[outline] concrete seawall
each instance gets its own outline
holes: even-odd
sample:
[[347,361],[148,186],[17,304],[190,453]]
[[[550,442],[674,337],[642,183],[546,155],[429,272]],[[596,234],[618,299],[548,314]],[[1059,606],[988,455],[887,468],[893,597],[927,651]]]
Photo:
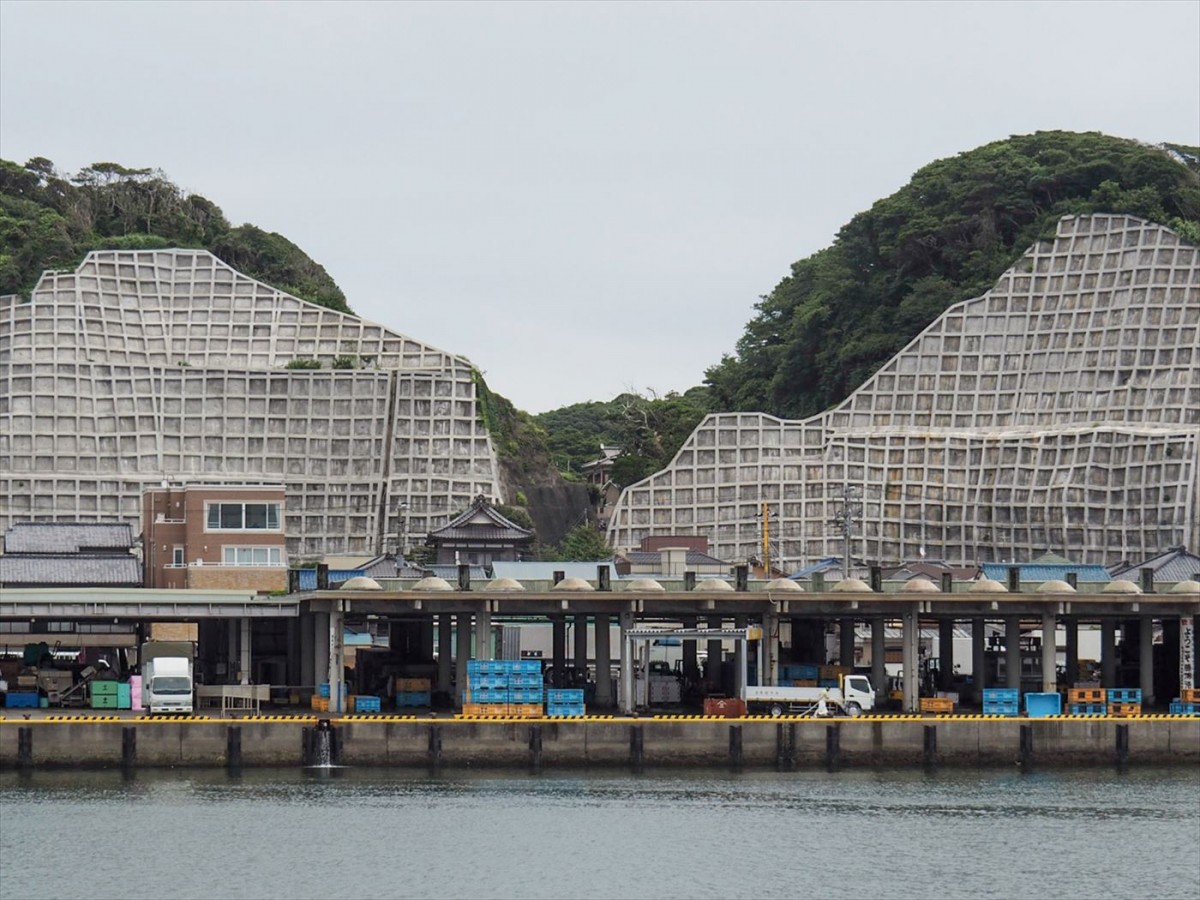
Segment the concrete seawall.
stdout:
[[[451,719],[345,719],[328,719],[335,762],[350,766],[547,769],[581,767],[659,768],[705,766],[787,769],[940,765],[960,767],[1014,765],[1061,767],[1115,764],[1200,765],[1200,718],[999,720],[963,718],[864,719],[835,721],[747,719],[740,720],[632,719],[492,721]],[[150,767],[301,766],[312,760],[306,754],[319,720],[248,718],[203,720],[87,719],[0,720],[0,768],[6,770],[45,767]]]

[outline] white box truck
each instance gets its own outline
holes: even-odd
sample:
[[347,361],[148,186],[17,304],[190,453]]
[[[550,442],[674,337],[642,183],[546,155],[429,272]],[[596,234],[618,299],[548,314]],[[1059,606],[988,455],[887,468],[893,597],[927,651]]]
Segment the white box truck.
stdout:
[[142,705],[149,715],[164,713],[176,713],[191,714],[194,709],[194,663],[195,647],[190,641],[147,641],[140,646],[139,662],[143,679],[142,694]]
[[812,716],[829,715],[842,715],[855,717],[873,709],[875,704],[875,693],[866,675],[845,675],[839,679],[840,687],[751,686],[745,686],[744,699],[749,713],[768,713],[776,718],[786,713]]

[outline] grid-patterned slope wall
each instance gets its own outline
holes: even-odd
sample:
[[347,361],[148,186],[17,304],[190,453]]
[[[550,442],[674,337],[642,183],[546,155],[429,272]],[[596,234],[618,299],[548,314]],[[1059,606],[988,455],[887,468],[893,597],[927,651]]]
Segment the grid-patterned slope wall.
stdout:
[[[237,273],[205,251],[93,252],[73,274],[46,273],[28,303],[0,297],[0,527],[27,520],[139,519],[141,489],[164,481],[286,484],[289,549],[294,554],[373,552],[400,529],[398,504],[407,503],[407,533],[420,534],[445,522],[479,494],[496,497],[499,486],[495,454],[479,416],[471,363],[349,315],[306,303]],[[317,370],[284,368],[293,359],[316,359],[325,367]],[[352,357],[358,368],[329,368],[338,357]]]
[[839,516],[847,486],[854,488],[863,506],[854,553],[882,562],[914,558],[919,552],[961,563],[1023,558],[1050,548],[1065,550],[1085,561],[1108,563],[1147,556],[1169,545],[1200,545],[1200,252],[1167,229],[1128,217],[1094,216],[1062,219],[1056,238],[1033,247],[983,296],[952,307],[839,406],[799,423],[757,414],[714,414],[700,424],[668,468],[624,491],[611,520],[610,539],[618,547],[635,547],[643,536],[660,533],[706,534],[718,556],[735,560],[762,555],[763,503],[769,507],[769,549],[774,561],[795,564],[843,552]]

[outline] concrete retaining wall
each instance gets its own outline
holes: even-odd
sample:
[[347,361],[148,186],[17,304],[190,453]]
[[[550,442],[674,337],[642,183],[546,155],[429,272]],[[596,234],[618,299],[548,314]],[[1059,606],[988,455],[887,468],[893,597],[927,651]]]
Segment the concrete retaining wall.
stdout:
[[[333,719],[342,764],[351,766],[547,768],[594,766],[641,768],[704,766],[787,768],[945,765],[950,766],[1030,765],[1052,767],[1113,764],[1200,765],[1200,719],[1112,720],[865,720],[833,722],[773,720],[639,720],[494,722],[432,719],[398,721]],[[247,719],[184,721],[109,720],[105,721],[37,720],[0,722],[0,767],[101,766],[227,766],[231,736],[245,766],[303,766],[306,729],[313,729],[316,721]]]

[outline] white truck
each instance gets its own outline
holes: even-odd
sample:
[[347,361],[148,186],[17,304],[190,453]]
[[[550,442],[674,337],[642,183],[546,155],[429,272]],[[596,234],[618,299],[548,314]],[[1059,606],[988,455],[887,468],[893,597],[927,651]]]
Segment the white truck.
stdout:
[[146,641],[141,646],[139,656],[142,678],[142,705],[149,715],[161,713],[176,713],[191,714],[194,709],[194,645],[188,641]]
[[866,675],[846,675],[839,679],[840,687],[748,686],[743,690],[748,714],[767,712],[774,718],[787,713],[808,716],[824,716],[841,715],[856,717],[875,708],[875,693]]

